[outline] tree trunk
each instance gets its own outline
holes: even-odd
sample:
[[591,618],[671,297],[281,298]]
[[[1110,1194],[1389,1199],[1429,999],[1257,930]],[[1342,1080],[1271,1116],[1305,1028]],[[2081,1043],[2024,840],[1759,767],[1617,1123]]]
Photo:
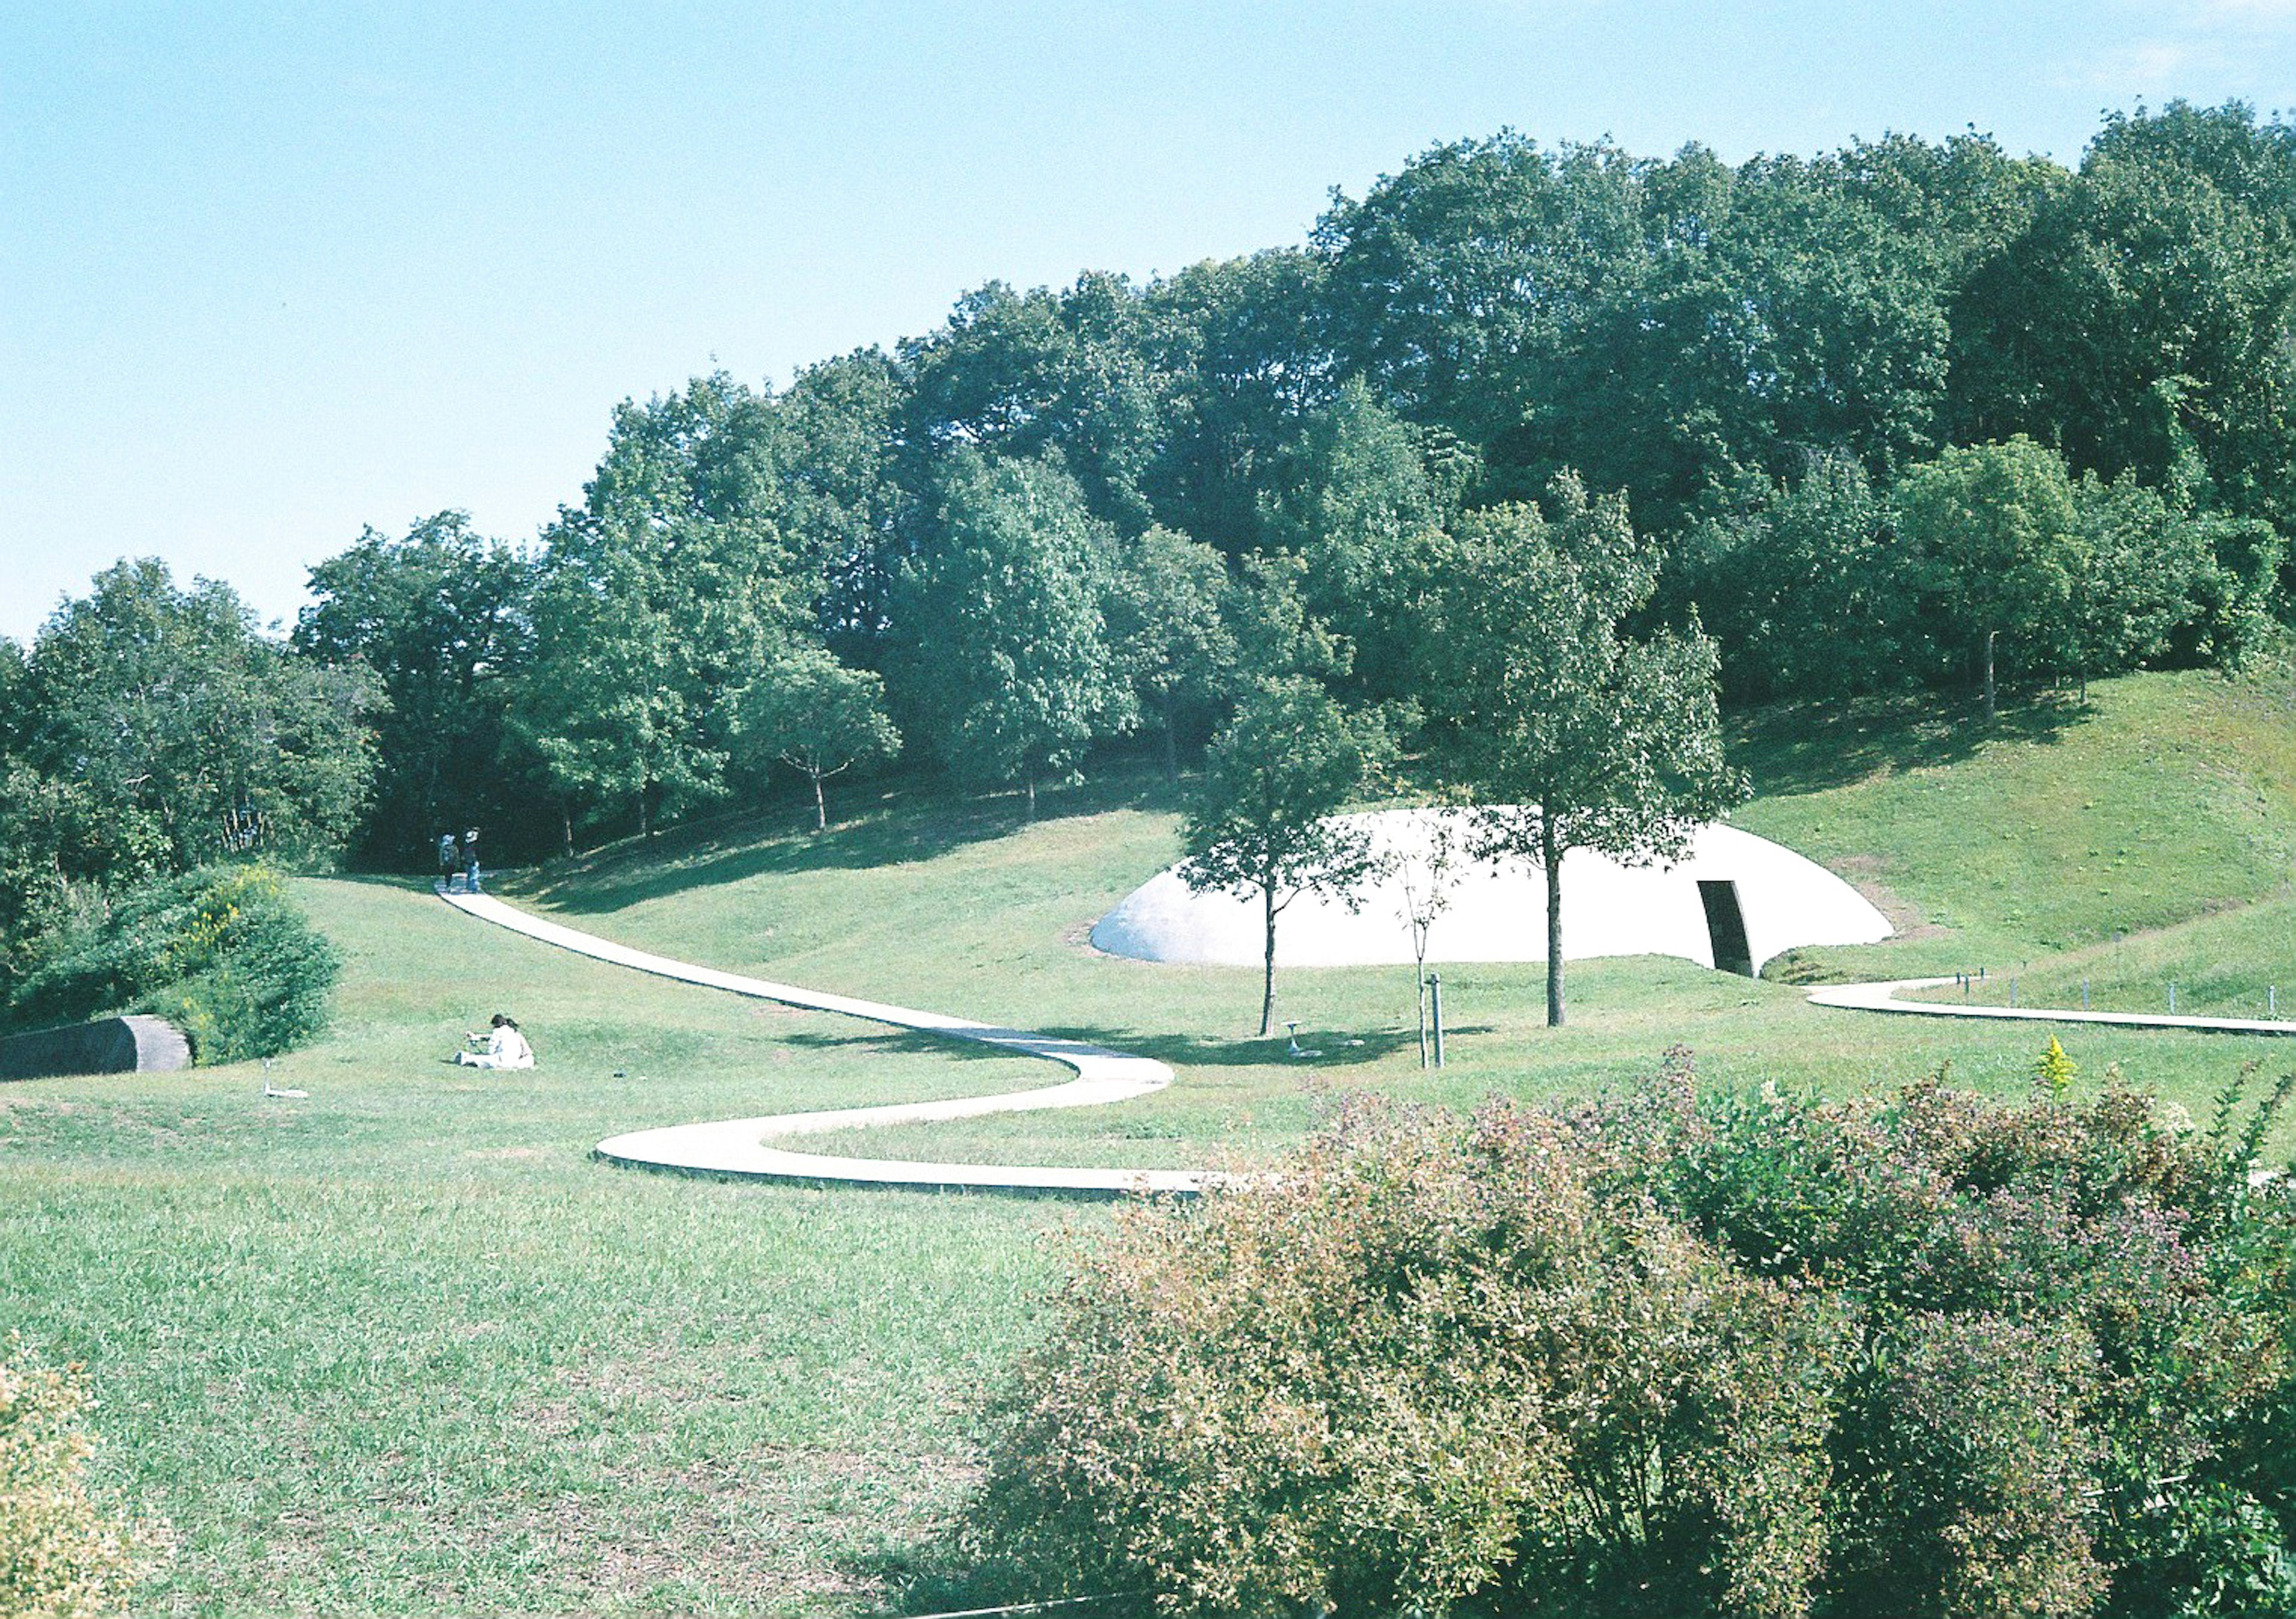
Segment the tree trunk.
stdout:
[[1036,818],[1037,803],[1036,773],[1031,767],[1025,773],[1025,783],[1027,818],[1032,822]]
[[1983,653],[1983,681],[1985,717],[1988,724],[1994,721],[1997,713],[1996,662],[1995,654],[1997,632],[1988,627],[1985,636]]
[[1264,984],[1263,1004],[1259,1034],[1263,1037],[1271,1034],[1273,1025],[1273,991],[1276,945],[1277,912],[1273,887],[1263,889],[1264,914]]
[[651,783],[642,785],[638,801],[641,837],[650,838],[652,835],[651,814]]
[[823,775],[818,772],[808,772],[816,807],[816,833],[825,832],[827,825],[825,813],[825,803],[822,785]]
[[1421,954],[1416,962],[1417,1029],[1420,1065],[1423,1070],[1430,1066],[1429,1034],[1427,1011],[1427,988],[1424,956]]
[[1176,703],[1171,693],[1165,693],[1160,701],[1163,724],[1163,733],[1166,778],[1168,783],[1177,785],[1179,780],[1177,752]]
[[1540,822],[1541,854],[1546,879],[1547,962],[1546,967],[1547,1026],[1561,1027],[1565,1021],[1561,879],[1562,851],[1558,845],[1553,821],[1542,807]]
[[571,822],[570,797],[562,797],[561,806],[564,852],[569,860],[576,854]]

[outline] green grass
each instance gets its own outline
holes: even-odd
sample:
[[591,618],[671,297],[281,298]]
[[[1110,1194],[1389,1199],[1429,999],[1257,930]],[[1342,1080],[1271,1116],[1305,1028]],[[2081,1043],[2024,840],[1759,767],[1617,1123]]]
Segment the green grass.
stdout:
[[[971,1476],[967,1402],[1032,1330],[1029,1302],[1056,1272],[1046,1236],[1098,1229],[1105,1210],[1042,1202],[747,1186],[611,1170],[587,1157],[601,1136],[652,1124],[1021,1087],[1057,1079],[1054,1069],[632,975],[484,927],[397,884],[324,880],[300,890],[348,961],[336,1032],[272,1072],[308,1100],[265,1100],[252,1067],[0,1087],[0,1325],[89,1370],[104,1485],[177,1542],[138,1602],[145,1613],[862,1613],[878,1611]],[[2017,1091],[2048,1031],[1825,1011],[1791,988],[1647,958],[1574,965],[1570,1026],[1544,1029],[1538,967],[1447,968],[1451,1067],[1418,1069],[1406,969],[1286,972],[1278,996],[1323,1058],[1302,1064],[1257,1038],[1258,974],[1111,961],[1080,943],[1088,923],[1177,852],[1177,820],[1160,783],[1121,775],[1057,796],[1032,825],[1005,799],[947,808],[890,797],[822,839],[730,820],[512,879],[510,896],[613,939],[802,985],[1090,1038],[1172,1061],[1178,1083],[1128,1106],[820,1140],[881,1154],[1146,1165],[1250,1160],[1281,1149],[1353,1091],[1469,1107],[1489,1093],[1579,1094],[1632,1083],[1679,1042],[1712,1083],[1886,1090],[1949,1064],[1964,1083]],[[1983,963],[2030,986],[2133,993],[2173,969],[2188,1010],[2296,979],[2287,858],[2296,841],[2296,707],[2284,670],[2234,684],[2185,675],[2101,683],[2087,706],[2025,709],[1992,732],[1912,708],[1765,717],[1739,740],[1763,794],[1739,818],[1871,884],[1911,925],[1890,944],[1814,953],[1810,971],[1899,976]],[[2201,1114],[2243,1062],[2296,1063],[2296,1043],[2158,1033],[2062,1030],[2087,1084],[2109,1064]],[[485,1075],[437,1059],[497,1008],[520,1017],[544,1059],[533,1075]]]

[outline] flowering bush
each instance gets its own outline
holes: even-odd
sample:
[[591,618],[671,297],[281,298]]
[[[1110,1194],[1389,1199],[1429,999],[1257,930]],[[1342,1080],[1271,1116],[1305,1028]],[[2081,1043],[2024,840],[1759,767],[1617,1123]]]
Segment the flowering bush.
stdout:
[[282,1052],[323,1029],[340,962],[332,947],[311,927],[277,875],[260,864],[203,868],[176,878],[139,885],[69,933],[56,954],[20,985],[10,1005],[12,1017],[29,1026],[125,1010],[146,1011],[168,1019],[184,1034],[202,1064],[225,1063]]
[[1046,1337],[991,1409],[990,1468],[968,1524],[973,1549],[1046,1594],[1128,1593],[1160,1612],[1776,1616],[1787,1618],[2296,1613],[2290,1413],[2296,1409],[2296,1223],[2287,1195],[2250,1189],[2244,1161],[2264,1127],[2177,1133],[2118,1084],[2078,1105],[2042,1073],[2031,1101],[2004,1106],[1927,1082],[1890,1099],[1825,1105],[1766,1093],[1699,1100],[1685,1057],[1636,1097],[1565,1110],[1492,1102],[1473,1118],[1361,1104],[1273,1175],[1178,1206],[1128,1210],[1111,1240],[1079,1255]]
[[115,1612],[125,1603],[130,1557],[126,1539],[96,1509],[81,1475],[90,1445],[76,1424],[86,1398],[77,1382],[60,1371],[34,1365],[12,1353],[11,1358],[0,1359],[0,1614],[37,1615],[87,1615]]

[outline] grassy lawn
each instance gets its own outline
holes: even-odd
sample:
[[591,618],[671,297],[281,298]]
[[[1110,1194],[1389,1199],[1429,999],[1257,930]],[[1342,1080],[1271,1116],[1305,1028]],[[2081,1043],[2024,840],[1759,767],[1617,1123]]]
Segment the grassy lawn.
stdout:
[[[970,1476],[965,1403],[1030,1331],[1029,1301],[1056,1273],[1047,1239],[1097,1228],[1106,1211],[1045,1202],[742,1186],[605,1169],[586,1156],[601,1136],[649,1124],[1024,1087],[1056,1070],[632,975],[484,927],[401,885],[342,880],[301,889],[348,962],[334,1034],[271,1073],[309,1099],[266,1101],[253,1067],[0,1087],[0,1321],[53,1359],[84,1361],[97,1394],[102,1481],[176,1544],[139,1602],[147,1613],[865,1613],[878,1611]],[[734,820],[514,879],[507,895],[615,940],[812,986],[1086,1037],[1172,1061],[1180,1083],[1138,1104],[860,1136],[872,1154],[1154,1165],[1250,1159],[1281,1147],[1352,1090],[1467,1107],[1488,1093],[1574,1094],[1632,1082],[1681,1043],[1717,1083],[1781,1083],[1837,1093],[1894,1087],[1948,1063],[1965,1083],[2018,1089],[2048,1032],[1812,1009],[1796,989],[1645,958],[1574,966],[1570,1026],[1544,1029],[1538,966],[1446,969],[1451,1067],[1419,1070],[1407,969],[1293,970],[1278,980],[1283,1011],[1324,1056],[1300,1063],[1256,1038],[1257,973],[1116,961],[1081,944],[1089,922],[1176,854],[1177,822],[1160,782],[1122,776],[1051,797],[1034,825],[1000,799],[949,809],[887,799],[822,839]],[[1871,885],[1907,925],[1890,944],[1816,953],[1807,971],[1900,976],[1982,963],[2031,987],[2134,993],[2173,970],[2186,1010],[2296,985],[2289,857],[2296,844],[2296,712],[2284,671],[2236,683],[2184,675],[2101,683],[2086,707],[2025,709],[1989,735],[1915,709],[1768,716],[1740,739],[1762,794],[1738,819]],[[2296,1064],[2296,1042],[2067,1029],[2087,1083],[2111,1063],[2200,1114],[2243,1061]],[[543,1056],[535,1074],[491,1076],[438,1061],[496,1009],[519,1016]]]

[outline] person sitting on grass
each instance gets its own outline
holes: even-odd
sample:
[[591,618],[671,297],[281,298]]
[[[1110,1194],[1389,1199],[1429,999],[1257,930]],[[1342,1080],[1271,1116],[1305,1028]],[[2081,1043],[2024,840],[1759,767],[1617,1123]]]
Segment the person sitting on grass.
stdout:
[[[450,1060],[457,1065],[492,1069],[529,1069],[535,1066],[534,1051],[521,1032],[517,1022],[506,1014],[497,1012],[491,1019],[489,1034],[483,1039],[487,1048],[483,1052],[458,1051]],[[465,1038],[475,1046],[483,1038],[473,1032]]]

